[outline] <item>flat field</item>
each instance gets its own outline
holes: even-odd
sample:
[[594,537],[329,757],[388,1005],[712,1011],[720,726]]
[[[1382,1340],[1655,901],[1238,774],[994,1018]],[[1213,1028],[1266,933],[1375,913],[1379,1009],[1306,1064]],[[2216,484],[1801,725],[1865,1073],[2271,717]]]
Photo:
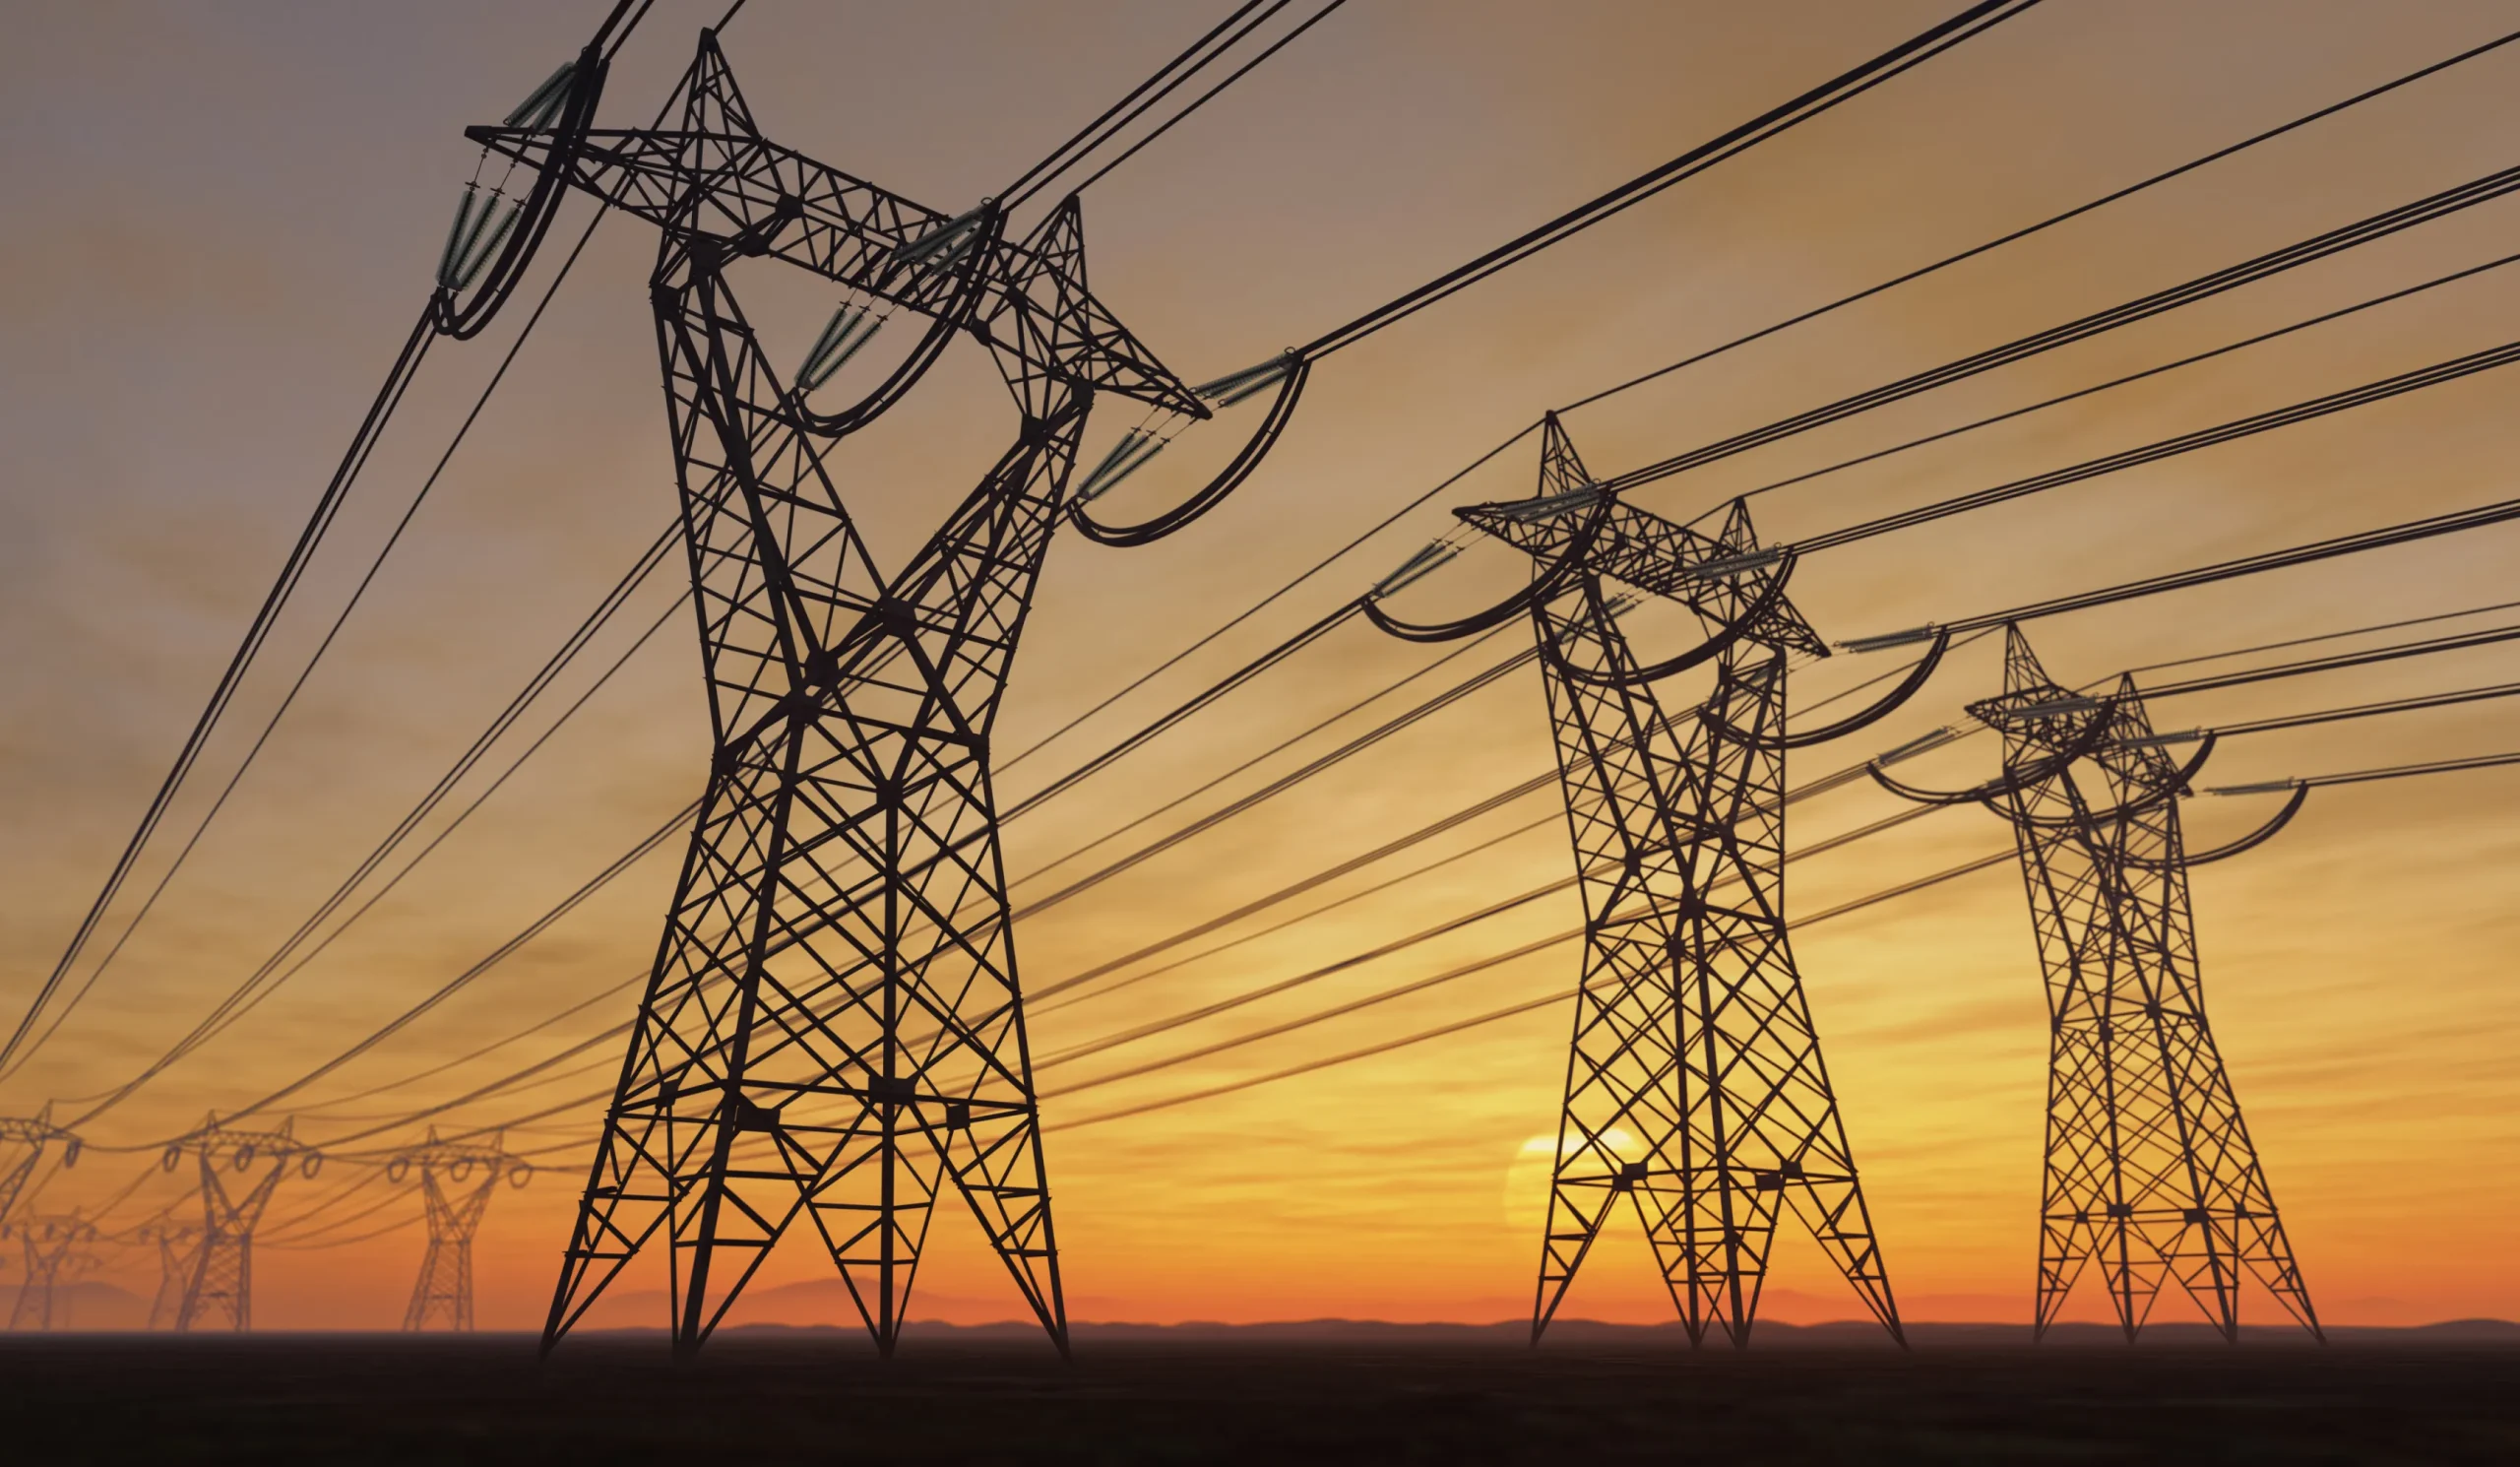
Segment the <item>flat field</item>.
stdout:
[[529,1337],[0,1335],[0,1412],[8,1463],[2520,1463],[2520,1343],[2414,1331],[2315,1348],[2272,1335],[2231,1347],[2179,1335],[2130,1348],[2092,1333],[2035,1348],[1928,1326],[1906,1354],[1851,1332],[1773,1330],[1751,1352],[1690,1351],[1669,1331],[1569,1331],[1537,1352],[1513,1343],[1513,1331],[1353,1326],[1241,1330],[1080,1329],[1076,1361],[1066,1366],[1033,1333],[916,1327],[889,1364],[841,1331],[729,1330],[691,1365],[672,1364],[659,1335],[574,1337],[545,1365]]

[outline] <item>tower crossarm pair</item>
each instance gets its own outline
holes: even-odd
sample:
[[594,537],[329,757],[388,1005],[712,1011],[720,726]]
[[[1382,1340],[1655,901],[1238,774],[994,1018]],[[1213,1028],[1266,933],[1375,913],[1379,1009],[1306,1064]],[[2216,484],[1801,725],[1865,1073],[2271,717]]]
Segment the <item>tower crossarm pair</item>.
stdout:
[[[1787,656],[1827,650],[1783,593],[1792,557],[1761,549],[1744,506],[1733,504],[1713,532],[1671,522],[1603,494],[1552,415],[1545,425],[1538,495],[1460,511],[1464,521],[1535,557],[1531,604],[1586,917],[1585,947],[1534,1317],[1538,1340],[1614,1209],[1634,1209],[1693,1343],[1716,1323],[1735,1346],[1748,1343],[1778,1217],[1790,1211],[1817,1240],[1874,1316],[1897,1338],[1898,1312],[1787,933],[1783,883]],[[1703,638],[1674,657],[1642,663],[1617,620],[1608,581],[1684,606],[1702,626]],[[1666,710],[1655,680],[1711,662],[1715,688],[1697,709]]]
[[1981,786],[1944,796],[1897,783],[1874,767],[1874,778],[1912,798],[1980,801],[2007,820],[2015,834],[2048,1003],[2051,1034],[2036,1326],[2042,1335],[2056,1321],[2083,1270],[2097,1260],[2116,1322],[2132,1341],[2168,1283],[2185,1293],[2226,1339],[2237,1337],[2241,1281],[2251,1275],[2314,1337],[2321,1331],[2206,1015],[2187,876],[2188,866],[2252,847],[2298,809],[2299,797],[2262,832],[2193,859],[2185,851],[2178,800],[2213,748],[2210,736],[2183,759],[2172,757],[2130,677],[2107,695],[2085,695],[2050,679],[2017,626],[2007,630],[2003,692],[1971,705],[1970,713],[2004,737],[2004,773]]
[[189,1154],[195,1161],[202,1221],[200,1236],[186,1258],[183,1282],[171,1323],[181,1332],[223,1325],[240,1332],[251,1329],[253,1238],[279,1186],[291,1173],[310,1180],[321,1170],[321,1152],[292,1138],[290,1121],[274,1130],[247,1130],[224,1126],[213,1116],[203,1126],[167,1145],[160,1162],[164,1170],[174,1172]]
[[442,1141],[432,1126],[424,1143],[396,1152],[385,1164],[387,1182],[399,1184],[416,1171],[428,1232],[426,1249],[402,1327],[410,1332],[437,1326],[460,1332],[473,1329],[472,1244],[491,1198],[502,1183],[521,1188],[532,1178],[532,1164],[507,1152],[496,1138],[487,1144]]
[[[801,1222],[818,1236],[881,1350],[894,1348],[938,1193],[960,1193],[1040,1324],[1065,1351],[1065,1315],[991,783],[991,731],[1093,400],[1108,393],[1198,418],[1209,413],[1087,289],[1080,212],[1072,198],[1017,241],[992,204],[950,218],[764,139],[713,36],[706,32],[664,127],[644,132],[486,127],[472,137],[657,227],[661,245],[648,289],[658,332],[714,738],[707,788],[554,1293],[543,1343],[555,1344],[636,1255],[661,1243],[676,1352],[699,1349],[784,1236]],[[889,408],[958,334],[988,348],[1022,413],[1015,442],[904,567],[886,575],[870,557],[836,478],[832,445]],[[807,395],[872,330],[848,302],[792,381],[772,366],[727,274],[749,259],[785,263],[931,323],[906,359],[851,408],[823,413]]]

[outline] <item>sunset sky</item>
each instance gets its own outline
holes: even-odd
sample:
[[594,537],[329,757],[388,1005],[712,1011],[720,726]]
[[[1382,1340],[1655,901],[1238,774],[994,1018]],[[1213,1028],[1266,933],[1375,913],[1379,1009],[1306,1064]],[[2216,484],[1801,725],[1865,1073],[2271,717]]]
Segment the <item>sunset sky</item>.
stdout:
[[[585,39],[599,4],[21,5],[0,60],[0,1021],[15,1024],[154,792],[424,298],[479,122],[494,122]],[[1194,529],[1144,550],[1054,545],[996,743],[1020,751],[1533,421],[1544,411],[2041,219],[2520,27],[2511,0],[2055,0],[1320,365],[1288,438],[1237,496]],[[1093,287],[1153,352],[1195,383],[1307,339],[1923,30],[1960,0],[1517,4],[1355,0],[1085,194]],[[1295,991],[1040,1073],[1070,1311],[1078,1320],[1504,1319],[1528,1314],[1570,1012],[1561,1004],[1355,1062],[1138,1116],[1097,1116],[1345,1052],[1568,988],[1575,950],[1561,945],[1351,1016],[1135,1078],[1086,1083],[1512,948],[1581,922],[1571,889]],[[384,571],[183,872],[57,1036],[0,1087],[0,1116],[108,1091],[158,1054],[262,962],[455,758],[671,517],[674,495],[645,289],[654,234],[608,220]],[[2279,840],[2193,878],[2211,1015],[2313,1298],[2332,1323],[2520,1317],[2520,1113],[2516,768],[2318,791]],[[1592,471],[1616,473],[2236,262],[2511,164],[2518,44],[2032,239],[1567,416]],[[1913,1318],[2027,1321],[2035,1273],[2047,1024],[2020,879],[2009,863],[1808,929],[1796,948],[1898,1296]],[[43,1185],[38,1211],[120,1202],[118,1226],[179,1201],[154,1145],[296,1077],[485,955],[699,792],[709,753],[689,618],[676,614],[413,875],[233,1028],[87,1127],[92,1154]],[[1894,630],[2512,496],[2520,425],[2511,368],[1803,560],[1795,603],[1832,640]],[[1208,4],[751,0],[724,44],[772,138],[949,213],[995,191],[1224,14]],[[1026,986],[1046,988],[1547,770],[1539,674],[1528,667],[1312,781],[1018,926]],[[1785,541],[2311,397],[2520,338],[2520,269],[2501,268],[2156,378],[1757,498],[1762,534]],[[2520,207],[2504,198],[2162,318],[1645,488],[1636,503],[1684,519],[1759,485],[2503,258]],[[674,841],[445,1006],[303,1094],[295,1133],[318,1143],[460,1095],[630,1018],[681,846]],[[1567,874],[1566,831],[1549,789],[1198,947],[1483,846],[1388,890],[1032,1020],[1036,1060],[1345,957]],[[2520,528],[2505,527],[2034,623],[2029,631],[2058,680],[2510,601]],[[1033,873],[1434,660],[1354,622],[1006,833],[1010,869]],[[439,343],[291,611],[121,907],[126,918],[244,754],[523,324],[530,295],[474,343]],[[344,1165],[282,1188],[256,1268],[258,1326],[393,1327],[425,1241],[410,1191]],[[880,562],[897,566],[1011,439],[1016,417],[984,352],[967,343],[836,463]],[[1531,492],[1538,447],[1528,438],[1234,632],[999,780],[1018,798],[1370,585],[1471,502]],[[494,1201],[475,1255],[484,1327],[538,1326],[600,1108],[585,1104],[510,1136],[542,1170]],[[2201,783],[2236,784],[2520,748],[2512,701],[2233,739]],[[2163,702],[2156,726],[2185,728],[2520,678],[2520,643]],[[1965,808],[1794,865],[1791,905],[1809,914],[2008,846],[1999,821]],[[1112,855],[1211,810],[1521,646],[1519,627],[1097,851]],[[958,1204],[939,1216],[914,1318],[1012,1319],[1021,1304]],[[722,3],[661,0],[612,71],[604,121],[644,124]],[[1806,780],[1914,738],[1998,685],[1996,640],[1963,650],[1895,721],[1794,758]],[[673,603],[677,557],[435,819],[432,834]],[[1560,1316],[1669,1318],[1642,1238],[1621,1218]],[[829,1258],[796,1235],[735,1318],[843,1319]],[[1767,1318],[1858,1318],[1855,1297],[1791,1226],[1781,1231]],[[801,356],[834,291],[767,265],[735,285],[777,353]],[[452,1130],[544,1109],[608,1085],[620,1046],[606,1041],[545,1078],[439,1117]],[[1169,502],[1231,453],[1247,415],[1191,435],[1108,501],[1130,517]],[[1495,547],[1470,553],[1398,603],[1428,618],[1485,605],[1524,572]],[[1795,846],[1895,813],[1892,797],[1862,786],[1795,806]],[[1800,706],[1891,669],[1888,652],[1796,672]],[[2190,802],[2199,847],[2272,813],[2263,797]],[[1994,772],[1983,736],[1906,767],[1948,788]],[[593,1322],[662,1324],[657,1280],[632,1276]],[[105,1248],[98,1277],[148,1298],[155,1251]],[[486,1056],[414,1077],[610,989],[613,995]],[[536,292],[588,215],[565,212],[529,288]],[[2503,624],[2520,608],[2333,646]],[[1092,454],[1138,416],[1117,403],[1097,417]],[[1644,614],[1639,645],[1673,646],[1674,618]],[[1091,859],[1018,887],[1038,899]],[[2069,1316],[2103,1317],[2093,1279]]]

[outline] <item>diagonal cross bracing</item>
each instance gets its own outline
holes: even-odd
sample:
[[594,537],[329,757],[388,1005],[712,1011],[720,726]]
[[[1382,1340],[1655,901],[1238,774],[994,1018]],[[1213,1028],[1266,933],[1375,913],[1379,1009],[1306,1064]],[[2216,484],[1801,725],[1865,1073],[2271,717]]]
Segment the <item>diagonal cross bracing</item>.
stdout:
[[[950,1191],[971,1209],[1030,1308],[1064,1351],[1066,1324],[990,774],[990,733],[1096,392],[1206,412],[1085,289],[1081,222],[1072,200],[1020,242],[984,208],[970,247],[906,270],[901,252],[948,221],[761,139],[714,42],[705,37],[673,130],[594,136],[571,152],[549,135],[474,130],[489,145],[528,159],[566,157],[573,183],[660,226],[660,259],[651,286],[715,743],[708,785],[566,1256],[544,1338],[556,1342],[643,1248],[666,1249],[675,1350],[688,1355],[709,1337],[780,1241],[801,1224],[821,1240],[881,1350],[895,1347],[935,1202]],[[850,428],[811,413],[767,359],[725,278],[739,257],[777,258],[916,312],[990,348],[1023,415],[1016,441],[906,566],[887,576],[870,559],[834,478],[831,442]]]
[[[1780,592],[1791,563],[1762,563],[1747,516],[1737,505],[1714,536],[1599,496],[1553,416],[1544,435],[1540,495],[1529,501],[1463,511],[1470,523],[1534,554],[1542,577],[1565,555],[1581,554],[1581,567],[1533,609],[1586,919],[1584,955],[1535,1310],[1534,1339],[1545,1328],[1606,1223],[1624,1197],[1642,1224],[1693,1344],[1714,1324],[1736,1346],[1748,1342],[1778,1218],[1789,1212],[1817,1239],[1876,1318],[1897,1338],[1898,1313],[1785,928],[1785,654],[1825,649]],[[1661,706],[1604,593],[1605,577],[1687,604],[1708,626],[1717,689],[1704,710],[1674,721]]]
[[2011,820],[2016,836],[2049,1005],[2051,1040],[2036,1328],[2054,1324],[2079,1276],[2096,1260],[2117,1321],[2130,1341],[2142,1329],[2166,1284],[2183,1291],[2226,1338],[2237,1338],[2241,1280],[2252,1276],[2314,1337],[2321,1330],[2205,1014],[2178,804],[2186,773],[2164,753],[2130,678],[2107,699],[2081,699],[2049,678],[2017,627],[2007,630],[2005,692],[1970,710],[2006,736],[2006,774],[1985,802]]

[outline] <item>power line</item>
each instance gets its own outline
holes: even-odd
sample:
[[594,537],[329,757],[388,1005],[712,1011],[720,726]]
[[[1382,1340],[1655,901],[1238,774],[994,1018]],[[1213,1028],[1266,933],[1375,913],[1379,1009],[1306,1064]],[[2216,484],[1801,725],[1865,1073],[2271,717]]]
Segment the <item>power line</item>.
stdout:
[[1812,553],[2022,498],[2103,476],[2277,429],[2459,379],[2520,360],[2520,341],[2448,359],[2308,400],[2085,462],[1888,515],[1791,542],[1796,554]]
[[[2300,545],[2232,559],[1964,618],[1945,624],[1953,632],[1975,631],[2112,604],[2505,523],[2520,518],[2520,499],[2512,499],[2317,541]],[[1902,632],[1887,638],[1858,639],[1866,650],[1922,639],[1930,632]]]
[[1006,209],[1019,207],[1143,113],[1283,9],[1290,0],[1275,0],[1265,12],[1220,44],[1218,40],[1260,7],[1261,0],[1251,0],[1241,6],[1000,191]]
[[291,600],[309,562],[326,538],[374,444],[393,415],[434,338],[430,311],[423,311],[402,348],[352,440],[203,710],[87,914],[0,1051],[0,1066],[5,1066],[16,1054],[90,939],[195,763],[284,609]]
[[[1231,1094],[1356,1061],[1574,1000],[1580,989],[1568,989],[1482,1014],[1268,1073],[1045,1126],[1048,1131],[1081,1128]],[[1794,921],[1789,926],[1799,929],[2013,861],[2013,853],[2006,849]],[[1569,943],[1582,936],[1579,930],[1560,939]]]
[[2514,165],[2235,265],[1652,463],[1602,480],[1604,487],[1617,493],[1662,479],[2167,313],[2520,191],[2520,167]]
[[[1565,414],[1721,355],[2031,236],[2384,96],[2520,40],[2520,32],[2514,32],[2399,77],[2018,229],[1772,324],[1571,403],[1558,411]],[[1537,419],[1316,562],[1254,605],[1171,656],[1000,765],[1001,770],[1011,768],[1222,637],[1512,447],[1541,426]]]
[[[1348,0],[1328,0],[1327,4],[1261,52],[1077,185],[1074,191],[1080,194],[1200,109],[1216,96],[1345,4]],[[1275,15],[1281,7],[1272,7],[1271,16]]]
[[[2314,776],[2295,781],[2300,785],[2313,788],[2371,782],[2520,764],[2520,751],[2508,752]],[[2214,794],[2236,793],[2231,791],[2208,791]]]
[[2399,77],[2015,230],[1624,381],[1555,410],[1562,415],[1705,361],[2047,230],[2374,99],[2520,40],[2520,32],[2514,32]]
[[2144,380],[2275,340],[2520,261],[2520,254],[2513,254],[2380,295],[2220,347],[1915,438],[1745,490],[1740,497],[1749,498],[1847,470]]
[[2040,0],[1985,0],[1814,88],[1324,334],[1292,351],[1295,357],[1312,362],[1354,344],[1460,290],[1607,220],[1684,180],[1816,117],[1958,44],[2035,6]]

